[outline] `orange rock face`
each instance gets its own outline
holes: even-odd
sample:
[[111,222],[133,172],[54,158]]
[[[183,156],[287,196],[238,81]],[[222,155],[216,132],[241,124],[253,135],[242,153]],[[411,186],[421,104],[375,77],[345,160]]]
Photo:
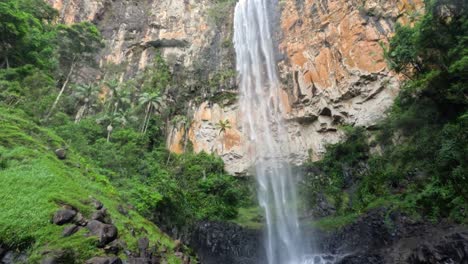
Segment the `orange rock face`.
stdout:
[[[319,90],[332,89],[349,85],[349,80],[356,71],[364,73],[379,73],[386,70],[386,63],[383,57],[383,50],[380,43],[386,43],[393,30],[394,24],[399,16],[402,22],[406,22],[406,14],[410,14],[422,6],[422,1],[394,0],[385,1],[371,0],[363,1],[325,0],[321,1],[313,0],[304,0],[301,6],[297,1],[288,0],[280,2],[282,11],[280,24],[283,38],[280,43],[280,49],[288,58],[287,63],[289,70],[300,72],[299,77],[308,88],[314,86]],[[283,73],[289,71],[283,69]]]
[[[401,79],[388,69],[384,58],[382,45],[386,45],[393,32],[396,23],[410,23],[410,15],[423,7],[422,0],[282,0],[280,4],[279,50],[285,59],[279,64],[279,71],[282,81],[282,89],[280,93],[280,101],[287,120],[286,128],[290,151],[295,154],[288,161],[299,164],[308,159],[319,160],[326,149],[326,145],[341,140],[342,134],[338,127],[343,124],[371,127],[383,116],[397,94]],[[197,108],[189,132],[189,138],[193,145],[195,151],[207,151],[219,154],[225,161],[227,170],[232,173],[246,172],[253,161],[248,158],[255,145],[247,140],[238,124],[242,117],[236,106],[222,107],[204,103]],[[222,134],[217,133],[216,122],[229,118],[233,128]],[[179,150],[178,143],[172,142],[170,149]],[[173,137],[178,138],[178,131]]]

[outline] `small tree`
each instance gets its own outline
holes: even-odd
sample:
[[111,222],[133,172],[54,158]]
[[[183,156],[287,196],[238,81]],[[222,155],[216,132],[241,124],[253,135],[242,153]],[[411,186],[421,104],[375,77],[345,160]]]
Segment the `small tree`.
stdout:
[[60,68],[61,68],[60,74],[64,80],[59,93],[56,98],[46,117],[47,120],[55,109],[68,84],[73,73],[77,66],[84,63],[91,62],[94,58],[95,55],[103,46],[101,35],[98,29],[92,24],[88,22],[82,22],[69,26],[60,24],[57,28],[57,42]]
[[95,106],[96,99],[98,95],[100,90],[99,86],[97,86],[93,84],[85,84],[83,85],[77,85],[74,89],[73,96],[78,100],[78,104],[82,103],[81,104],[81,105],[78,109],[75,118],[75,123],[77,123],[85,116],[87,112],[90,107]]
[[[42,15],[37,12],[26,10],[19,6],[19,1],[0,1],[0,69],[14,67],[18,67],[30,64],[42,69],[50,69],[54,68],[55,64],[53,53],[55,47],[51,42],[53,34],[43,20]],[[53,13],[48,15],[53,18]]]
[[109,88],[110,92],[108,99],[106,99],[107,103],[106,104],[106,112],[116,112],[123,109],[124,110],[130,107],[132,103],[131,96],[131,90],[133,90],[133,87],[124,85],[119,82],[120,81],[115,80],[111,80],[106,82],[107,87]]
[[150,93],[146,92],[141,94],[139,98],[139,102],[140,106],[145,106],[145,116],[142,124],[140,130],[143,134],[145,134],[147,130],[151,116],[160,106],[161,104],[161,97],[159,93],[158,92],[154,92]]
[[[223,140],[224,142],[225,131],[226,133],[227,129],[231,129],[232,127],[230,121],[227,119],[223,120],[220,120],[216,125],[219,130],[219,135],[223,134]],[[220,152],[224,152],[224,145],[222,141],[221,145],[222,147],[222,151]]]
[[134,121],[134,117],[129,109],[125,110],[127,111],[122,111],[124,110],[110,112],[104,115],[102,118],[98,119],[98,123],[105,124],[107,124],[106,128],[107,132],[107,142],[110,142],[111,135],[114,130],[115,126],[119,125],[120,126],[125,127],[130,121]]

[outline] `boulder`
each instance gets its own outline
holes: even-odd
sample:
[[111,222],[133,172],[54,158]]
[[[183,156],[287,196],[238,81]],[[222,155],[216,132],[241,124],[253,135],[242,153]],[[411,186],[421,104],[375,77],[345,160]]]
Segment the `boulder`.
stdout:
[[92,202],[92,203],[97,211],[98,210],[99,210],[103,208],[103,206],[102,202],[98,201],[100,200],[93,199]]
[[0,261],[4,255],[8,251],[6,247],[7,246],[5,246],[1,244],[0,245]]
[[143,237],[138,240],[138,248],[140,252],[140,256],[145,256],[146,254],[146,252],[149,246],[149,239],[147,237]]
[[72,235],[79,231],[81,227],[77,225],[69,225],[71,226],[66,226],[63,231],[62,234],[63,237],[67,237]]
[[82,214],[78,212],[76,216],[74,217],[73,222],[77,225],[82,226],[86,226],[87,222],[87,219],[84,218]]
[[52,256],[48,256],[46,257],[41,260],[41,264],[57,264],[59,263],[57,259],[55,258],[57,257]]
[[407,263],[417,264],[434,263],[468,263],[468,231],[463,232],[458,232],[445,236],[436,243],[432,241],[427,241],[414,250],[407,260]]
[[117,255],[120,251],[128,247],[124,240],[116,239],[108,244],[103,248],[106,253],[111,254],[109,253]]
[[91,215],[91,219],[94,220],[95,220],[108,224],[112,223],[111,222],[111,220],[107,213],[107,210],[105,208],[101,208],[103,209],[96,211]]
[[94,257],[90,259],[85,262],[87,264],[121,264],[123,263],[121,259],[117,257],[113,256],[108,256],[110,257]]
[[55,152],[56,155],[58,159],[62,160],[66,159],[66,150],[62,148],[58,148],[60,149],[56,149]]
[[62,225],[71,222],[77,213],[75,210],[69,209],[61,209],[56,212],[53,217],[53,223],[58,225]]
[[117,238],[118,234],[117,228],[113,225],[109,224],[105,224],[99,221],[95,220],[90,220],[86,226],[90,232],[90,234],[98,237],[99,239],[99,247],[103,247]]
[[43,256],[42,261],[41,259],[41,264],[55,264],[70,263],[74,263],[75,257],[74,252],[71,250],[54,250],[52,251],[46,251],[42,252]]

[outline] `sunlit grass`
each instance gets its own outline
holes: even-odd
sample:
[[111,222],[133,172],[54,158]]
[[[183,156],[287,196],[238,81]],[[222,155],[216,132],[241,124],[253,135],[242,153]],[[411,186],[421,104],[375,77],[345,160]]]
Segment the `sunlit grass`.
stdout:
[[[122,201],[117,190],[111,185],[106,177],[95,172],[92,167],[87,164],[85,159],[73,154],[73,150],[68,150],[68,157],[66,161],[59,160],[55,157],[54,150],[64,145],[63,141],[52,132],[46,129],[42,128],[22,117],[22,113],[0,107],[0,223],[0,239],[1,243],[11,248],[19,248],[28,250],[30,257],[27,263],[36,263],[41,260],[43,251],[70,250],[76,263],[82,263],[87,258],[104,254],[103,250],[96,248],[96,237],[86,237],[83,230],[69,237],[62,237],[63,226],[58,226],[51,223],[51,219],[55,211],[65,204],[75,207],[86,217],[90,216],[94,209],[91,202],[93,198],[102,201],[119,231],[119,237],[126,242],[130,250],[137,250],[137,240],[145,235],[160,248],[164,246],[170,250],[174,247],[173,241],[159,230],[154,224],[145,219]],[[126,206],[128,212],[128,216],[119,213],[117,209],[119,205]],[[176,259],[168,256],[170,263],[177,263]],[[134,236],[130,230],[134,230]]]

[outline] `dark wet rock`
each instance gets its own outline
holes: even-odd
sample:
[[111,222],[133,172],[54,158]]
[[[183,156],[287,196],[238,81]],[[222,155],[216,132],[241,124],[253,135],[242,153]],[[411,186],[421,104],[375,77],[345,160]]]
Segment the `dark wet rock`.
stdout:
[[221,263],[226,264],[240,263],[245,264],[256,264],[263,263],[259,260],[265,259],[261,243],[262,239],[260,230],[252,230],[243,228],[235,224],[230,223],[212,222],[201,222],[195,227],[191,237],[190,245],[196,252],[199,257],[201,263],[208,264],[217,264]]
[[99,210],[103,208],[103,206],[102,202],[98,201],[100,200],[93,199],[92,202],[92,203],[96,210]]
[[73,263],[75,262],[75,258],[74,253],[72,250],[55,250],[53,251],[47,251],[43,252],[43,256],[41,262],[41,264],[58,264],[69,263]]
[[85,262],[87,264],[122,264],[122,262],[120,258],[113,256],[109,256],[111,257],[94,257],[90,259]]
[[62,234],[63,237],[67,237],[72,235],[79,231],[81,227],[77,225],[68,225],[70,226],[66,226],[63,231]]
[[62,148],[58,148],[60,149],[56,149],[55,152],[56,155],[58,159],[62,160],[66,159],[66,150]]
[[147,237],[143,237],[138,240],[138,248],[140,252],[140,256],[145,256],[146,254],[146,252],[149,246],[149,239]]
[[99,210],[92,213],[91,218],[92,220],[96,220],[102,222],[102,223],[111,224],[111,220],[107,212],[106,208],[103,208]]
[[137,257],[135,256],[130,256],[127,260],[128,264],[157,264],[161,263],[161,257],[157,255],[150,253],[148,255],[144,256]]
[[109,254],[110,253],[117,255],[120,251],[122,251],[127,248],[127,245],[124,240],[116,239],[108,244],[103,248],[105,252]]
[[118,234],[117,228],[115,226],[108,224],[103,223],[96,220],[90,220],[86,226],[90,232],[91,235],[98,236],[99,240],[99,247],[103,247],[117,238]]
[[26,263],[27,257],[26,253],[24,251],[10,250],[6,249],[8,248],[3,248],[3,252],[0,255],[0,263],[3,264],[11,264],[22,263]]
[[122,205],[118,205],[117,209],[120,214],[127,216],[129,216],[129,213],[127,209]]
[[59,262],[56,257],[52,256],[48,256],[46,257],[41,260],[41,264],[59,264]]
[[170,39],[166,39],[162,38],[164,39],[160,39],[152,40],[148,41],[142,44],[142,46],[147,47],[161,48],[168,47],[185,47],[189,44],[186,40]]
[[465,264],[468,263],[468,232],[458,232],[442,237],[438,242],[434,243],[430,243],[430,241],[422,242],[424,243],[413,251],[407,260],[407,263],[417,264],[436,263],[461,263]]
[[1,260],[8,250],[7,247],[0,243],[0,260]]
[[382,264],[384,263],[382,257],[378,256],[368,256],[350,255],[352,256],[347,256],[335,263],[338,264]]
[[86,218],[84,218],[84,216],[80,213],[78,212],[74,218],[73,221],[76,225],[82,226],[86,226],[87,222],[88,222]]
[[[323,260],[330,255],[330,262],[337,264],[445,264],[468,264],[468,228],[448,222],[432,223],[428,221],[417,221],[401,212],[391,212],[383,208],[379,208],[370,211],[360,217],[352,223],[333,231],[323,231],[315,229],[304,229],[302,233],[307,237],[315,239],[315,253],[320,253]],[[229,223],[209,222],[202,222],[195,228],[190,246],[195,250],[200,258],[201,263],[213,264],[217,263],[236,264],[264,263],[265,257],[260,253],[262,248],[262,232],[250,230]]]
[[75,210],[69,209],[61,209],[56,212],[53,217],[53,223],[58,225],[62,225],[71,222],[77,213]]
[[406,215],[398,212],[390,212],[382,208],[373,210],[362,216],[353,223],[335,231],[322,233],[315,230],[314,235],[317,239],[321,252],[328,252],[347,257],[345,257],[336,263],[343,264],[391,264],[395,263],[410,264],[455,263],[468,263],[468,228],[444,222],[436,224],[423,221],[415,221]]

